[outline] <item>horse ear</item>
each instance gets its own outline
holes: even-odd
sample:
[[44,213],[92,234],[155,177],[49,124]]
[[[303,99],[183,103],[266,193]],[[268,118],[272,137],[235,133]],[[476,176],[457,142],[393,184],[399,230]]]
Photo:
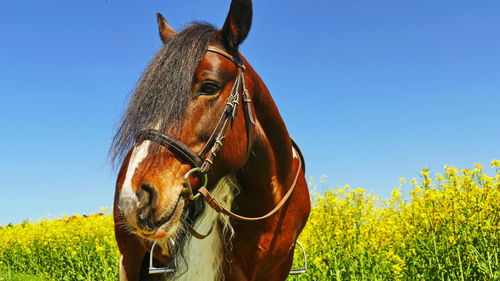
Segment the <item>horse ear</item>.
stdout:
[[170,26],[164,17],[161,13],[157,13],[157,19],[160,37],[164,44],[170,40],[176,35],[176,31]]
[[222,28],[218,34],[218,39],[227,50],[236,54],[239,45],[244,41],[248,34],[251,26],[252,18],[252,0],[232,0],[229,12],[224,24]]

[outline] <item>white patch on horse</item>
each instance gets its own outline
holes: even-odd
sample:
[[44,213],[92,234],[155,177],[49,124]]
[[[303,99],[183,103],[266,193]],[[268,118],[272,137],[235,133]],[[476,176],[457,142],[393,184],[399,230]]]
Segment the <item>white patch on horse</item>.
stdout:
[[123,255],[120,255],[119,272],[119,281],[128,281],[127,276],[126,278],[126,274],[123,264]]
[[[212,208],[207,205],[204,212],[197,221],[194,228],[200,233],[206,234],[212,226],[214,227],[212,233],[207,238],[200,240],[193,237],[189,240],[183,250],[187,265],[187,272],[183,273],[184,269],[178,270],[182,275],[178,276],[175,280],[185,281],[190,280],[200,280],[200,278],[207,281],[217,281],[223,279],[222,265],[225,254],[225,250],[230,250],[230,241],[224,241],[229,237],[230,240],[234,235],[234,231],[230,223],[229,217],[215,212]],[[230,209],[238,188],[234,175],[230,175],[221,179],[217,184],[212,193],[223,206]],[[182,262],[182,257],[178,255],[177,260]]]
[[149,147],[151,143],[150,141],[146,140],[138,146],[134,147],[132,154],[129,160],[125,178],[120,194],[120,201],[119,205],[124,209],[129,210],[136,206],[130,206],[133,205],[138,205],[138,200],[132,186],[132,180],[136,170],[139,165],[146,157],[148,153]]

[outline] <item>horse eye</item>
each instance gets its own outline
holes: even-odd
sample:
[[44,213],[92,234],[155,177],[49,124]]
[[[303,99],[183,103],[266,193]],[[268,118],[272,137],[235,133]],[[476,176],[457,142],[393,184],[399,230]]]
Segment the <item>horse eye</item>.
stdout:
[[213,95],[217,93],[220,89],[220,88],[219,84],[212,81],[209,81],[202,84],[199,90],[200,95]]

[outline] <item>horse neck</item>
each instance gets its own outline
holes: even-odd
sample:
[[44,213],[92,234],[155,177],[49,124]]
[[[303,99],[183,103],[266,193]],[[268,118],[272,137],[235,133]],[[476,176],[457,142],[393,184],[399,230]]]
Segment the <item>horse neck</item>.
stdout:
[[269,206],[274,206],[282,197],[287,191],[292,180],[292,148],[291,140],[283,120],[278,110],[276,105],[263,81],[253,69],[249,67],[247,72],[251,82],[250,89],[252,99],[255,113],[256,121],[255,131],[251,155],[243,168],[239,171],[238,176],[242,189],[242,192],[239,197],[255,197],[255,199],[261,201],[253,201],[255,209],[255,202],[262,202],[262,208],[269,211]]

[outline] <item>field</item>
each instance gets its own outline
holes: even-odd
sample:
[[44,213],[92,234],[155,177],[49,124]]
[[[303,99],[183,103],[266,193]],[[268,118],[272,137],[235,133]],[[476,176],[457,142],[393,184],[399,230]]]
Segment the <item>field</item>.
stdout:
[[[400,182],[411,187],[409,193],[403,195],[399,188],[394,189],[391,199],[382,199],[361,189],[353,189],[347,186],[332,188],[322,194],[314,193],[314,206],[308,225],[299,239],[305,247],[308,254],[309,272],[288,280],[500,280],[500,161],[494,160],[495,175],[487,175],[480,164],[470,169],[461,170],[447,165],[443,174],[432,174],[425,168],[418,179],[411,179],[407,184],[404,178]],[[55,220],[44,220],[0,227],[0,280],[117,280],[118,253],[113,235],[112,218],[109,214],[97,214],[89,217],[68,216]],[[318,183],[312,181],[311,188],[327,185],[325,178],[321,178]],[[300,266],[299,257],[295,263]]]

